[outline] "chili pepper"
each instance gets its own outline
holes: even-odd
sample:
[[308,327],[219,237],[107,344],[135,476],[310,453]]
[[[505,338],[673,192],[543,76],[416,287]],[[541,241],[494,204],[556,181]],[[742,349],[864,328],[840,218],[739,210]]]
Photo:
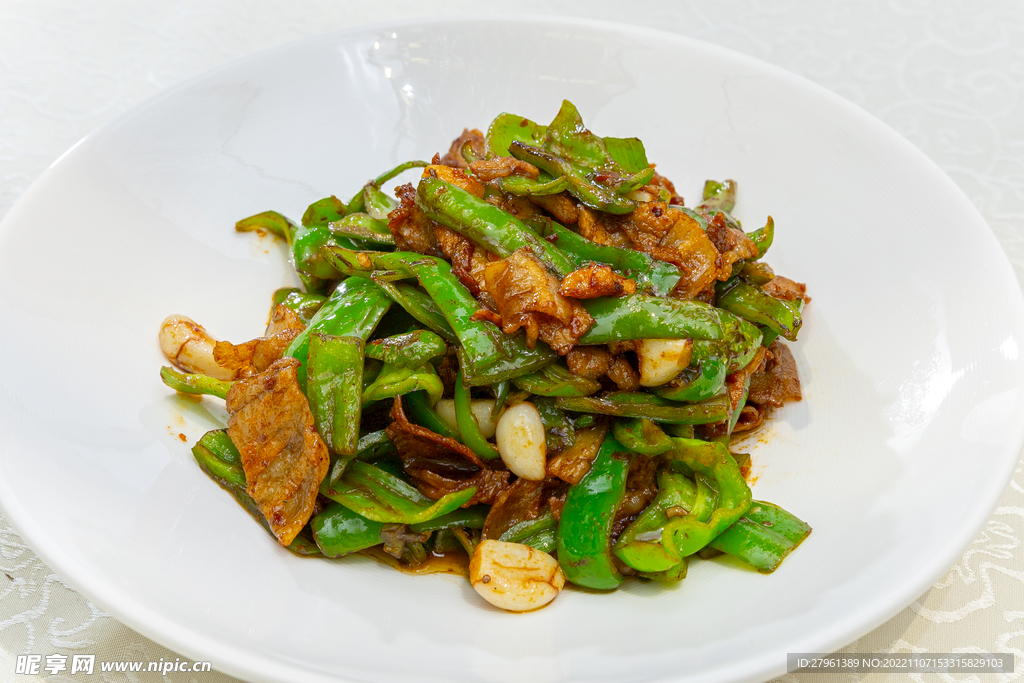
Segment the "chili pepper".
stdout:
[[170,367],[166,366],[160,369],[161,380],[170,388],[181,393],[196,395],[209,395],[224,399],[233,382],[218,380],[199,373],[182,373]]
[[580,344],[589,345],[636,339],[704,339],[717,340],[725,338],[727,327],[723,320],[734,317],[702,302],[655,297],[643,294],[635,294],[621,297],[602,297],[581,301],[596,323],[578,340]]
[[301,222],[303,226],[325,226],[332,222],[339,220],[346,215],[348,210],[345,204],[333,195],[317,201],[308,206],[302,217]]
[[742,266],[738,274],[742,276],[744,280],[756,286],[760,287],[771,281],[776,276],[769,265],[760,261],[742,261]]
[[[235,498],[238,503],[277,541],[275,536],[256,502],[246,491],[246,481],[240,454],[228,436],[226,430],[213,430],[205,434],[192,448],[192,452],[202,470]],[[320,555],[319,548],[302,535],[298,535],[286,549],[303,557]]]
[[301,274],[308,277],[329,280],[338,280],[342,274],[326,260],[321,253],[321,248],[328,245],[354,249],[361,248],[357,243],[347,238],[334,235],[326,225],[317,225],[313,226],[302,226],[296,231],[291,244],[291,259],[293,267]]
[[415,286],[399,282],[392,282],[371,275],[372,280],[388,293],[388,295],[416,320],[439,335],[447,342],[451,344],[458,344],[458,338],[448,322],[432,299]]
[[385,429],[364,434],[358,439],[356,458],[365,461],[372,461],[381,458],[385,458],[393,455],[397,455],[398,451],[394,444],[388,436]]
[[495,402],[491,412],[491,420],[496,422],[506,403],[511,390],[512,384],[511,380],[506,379],[497,382],[492,385],[492,391],[495,397]]
[[435,501],[423,495],[414,487],[395,475],[368,463],[357,460],[350,463],[339,478],[335,478],[333,469],[321,485],[320,493],[371,520],[386,523],[400,523],[409,524],[425,522],[453,511],[468,501],[476,492],[476,487],[472,487],[446,495]]
[[604,140],[587,129],[577,108],[569,100],[563,100],[560,110],[547,128],[544,144],[544,148],[567,159],[579,167],[590,170],[606,167],[613,163]]
[[616,163],[628,174],[635,174],[650,168],[643,142],[636,137],[626,138],[603,137],[604,143],[609,156]]
[[709,546],[743,560],[762,573],[771,573],[777,568],[784,558],[796,548],[811,532],[811,527],[791,513],[773,504],[754,500],[747,512],[735,523],[715,538]]
[[419,367],[428,361],[445,353],[446,347],[444,340],[438,335],[426,330],[415,330],[410,332],[373,341],[366,345],[365,353],[367,357],[372,358],[396,365],[401,365],[407,367]]
[[385,363],[378,376],[371,385],[362,392],[362,403],[367,403],[410,393],[416,391],[426,391],[432,406],[442,397],[444,389],[442,381],[431,364],[426,363],[414,368],[389,363]]
[[553,553],[557,547],[557,530],[558,524],[550,510],[548,508],[536,518],[520,522],[512,526],[501,535],[498,540],[526,545],[542,552]]
[[363,187],[364,212],[377,221],[387,221],[390,213],[398,204],[384,193],[377,184],[371,182]]
[[758,249],[758,258],[763,257],[772,244],[774,235],[774,222],[771,216],[769,216],[765,226],[747,235],[755,244]]
[[601,138],[586,128],[578,111],[572,103],[566,100],[547,129],[543,149],[565,159],[586,175],[596,171],[607,172],[616,177],[615,184],[608,184],[620,194],[643,187],[653,178],[654,170],[648,162],[643,144],[638,138]]
[[463,374],[460,370],[457,376],[454,395],[456,418],[462,442],[483,460],[491,460],[500,458],[500,454],[494,446],[488,442],[482,433],[480,427],[471,411],[470,394],[464,383]]
[[680,563],[669,569],[661,572],[638,572],[637,575],[644,578],[666,584],[671,584],[676,583],[682,580],[686,577],[688,571],[689,557],[683,558]]
[[421,179],[417,188],[416,202],[427,217],[449,228],[504,258],[523,247],[529,247],[536,258],[558,276],[563,277],[574,269],[572,261],[555,246],[540,237],[524,223],[511,214],[471,194],[462,188],[428,176]]
[[725,446],[719,443],[676,438],[677,449],[671,452],[671,457],[681,460],[695,471],[714,479],[719,496],[718,506],[705,523],[699,520],[697,514],[676,517],[668,521],[662,535],[662,542],[667,552],[681,558],[693,554],[705,546],[742,516],[751,505],[751,493],[738,467]]
[[343,237],[370,243],[374,245],[391,246],[395,244],[394,238],[387,226],[385,221],[377,219],[366,213],[350,213],[335,221],[330,222],[327,226],[331,233],[337,237]]
[[357,337],[364,341],[368,338],[391,305],[391,301],[383,291],[368,279],[353,278],[341,282],[321,308],[314,316],[307,327],[291,342],[283,355],[297,358],[302,363],[298,369],[298,380],[301,387],[305,388],[307,375],[306,365],[308,354],[310,336],[314,331],[336,336]]
[[538,396],[531,400],[540,415],[542,423],[545,429],[545,439],[548,452],[560,452],[572,447],[576,441],[576,435],[575,428],[566,411],[555,406],[555,398],[551,397]]
[[705,209],[716,210],[728,213],[732,211],[735,205],[736,195],[736,182],[732,180],[727,180],[720,182],[712,180],[707,180],[704,185],[703,192],[703,200],[697,209]]
[[[669,521],[669,513],[678,510],[690,513],[697,497],[697,485],[687,476],[662,469],[658,475],[658,494],[649,505],[621,534],[614,547],[614,554],[631,568],[645,572],[660,572],[668,570],[679,564],[682,558],[667,551],[662,542],[663,530]],[[707,510],[702,521],[706,521],[712,510]]]
[[[700,349],[722,358],[728,358],[730,371],[734,371],[750,362],[761,345],[761,332],[755,325],[731,313],[700,302],[661,298],[636,294],[623,297],[604,297],[582,301],[596,323],[579,339],[579,344],[597,344],[634,339],[693,339],[695,357],[700,358]],[[713,341],[717,344],[701,344],[702,341]]]
[[521,196],[544,196],[557,194],[568,189],[570,184],[569,179],[565,177],[550,178],[546,173],[545,177],[534,180],[524,176],[512,175],[501,178],[499,182],[502,191]]
[[541,144],[545,138],[547,128],[521,116],[507,113],[501,113],[490,124],[485,138],[489,154],[493,156],[509,156],[509,144],[514,140],[534,144]]
[[788,301],[776,298],[766,293],[760,288],[746,282],[741,278],[735,277],[716,285],[716,305],[721,308],[756,324],[764,326],[791,341],[795,341],[802,323],[801,314],[802,300]]
[[478,302],[451,272],[451,266],[443,260],[410,252],[358,252],[333,247],[325,248],[325,253],[339,268],[350,274],[365,277],[387,271],[398,277],[418,277],[420,283],[443,313],[459,340],[458,355],[467,386],[487,385],[534,371],[556,359],[558,355],[545,344],[538,342],[532,350],[527,346],[525,334],[507,335],[491,323],[472,319],[473,313],[480,308]]
[[363,340],[358,337],[342,337],[313,332],[310,338],[308,356],[307,394],[316,429],[323,439],[329,450],[350,460],[358,451],[360,421],[363,402],[360,397],[363,392]]
[[[614,214],[624,214],[632,212],[637,206],[636,202],[621,196],[612,188],[589,180],[584,173],[568,160],[537,147],[513,140],[509,148],[511,155],[549,173],[553,177],[565,177],[568,181],[568,191],[581,202],[592,208]],[[648,175],[653,176],[653,168]]]
[[315,541],[326,557],[339,557],[381,544],[380,532],[385,525],[383,523],[370,520],[336,502],[331,501],[324,510],[313,518],[310,523]]
[[668,400],[692,402],[705,400],[722,392],[730,367],[729,357],[721,355],[717,344],[700,341],[694,342],[691,358],[691,367],[685,369],[681,374],[683,381],[678,384],[669,384],[655,389],[656,394]]
[[526,221],[530,225],[537,228],[540,235],[546,238],[553,237],[555,245],[571,258],[575,267],[580,268],[594,262],[606,264],[625,276],[635,280],[640,291],[663,297],[668,295],[679,281],[681,276],[678,268],[670,263],[654,259],[644,252],[598,244],[587,239],[549,218]]
[[615,392],[601,397],[564,397],[556,399],[556,406],[568,411],[603,414],[624,417],[633,417],[646,418],[656,422],[665,422],[679,424],[705,424],[723,421],[730,416],[728,397],[725,393],[699,403],[681,404],[666,400],[655,395],[625,392]]
[[505,335],[495,328],[497,332],[496,337],[503,356],[496,362],[481,370],[472,363],[473,359],[469,357],[464,348],[457,348],[461,368],[464,373],[464,380],[467,386],[479,386],[490,385],[504,380],[511,379],[533,372],[557,360],[558,356],[548,345],[538,341],[532,349],[528,346],[525,333],[519,332],[513,335]]
[[555,532],[558,526],[558,522],[549,508],[545,508],[537,517],[520,521],[512,525],[499,536],[497,540],[514,543],[524,543],[528,539],[540,536],[546,532]]
[[276,211],[267,211],[242,219],[236,223],[235,228],[237,232],[247,232],[256,231],[261,229],[284,239],[291,246],[294,235],[298,228],[292,221]]
[[391,271],[401,277],[417,277],[421,285],[440,310],[456,335],[470,367],[480,371],[488,368],[507,356],[498,338],[501,333],[493,324],[471,318],[479,308],[479,304],[469,291],[452,273],[450,264],[440,259],[411,252],[361,252],[327,246],[323,253],[340,271],[367,279],[377,271]]
[[[368,183],[378,188],[382,187],[386,183],[399,175],[408,169],[426,167],[429,163],[421,161],[413,160],[401,164],[383,173]],[[364,193],[365,185],[356,194],[348,204],[347,209],[348,213],[366,212],[366,207]]]
[[612,421],[612,432],[616,439],[625,447],[633,451],[649,456],[659,455],[672,450],[675,446],[670,437],[659,427],[650,420],[641,418],[622,418]]
[[436,531],[452,528],[461,528],[482,529],[490,506],[478,504],[467,508],[461,508],[423,523],[410,524],[409,529],[414,533],[420,533]]
[[283,304],[296,313],[301,321],[308,325],[311,319],[328,298],[321,295],[303,292],[296,288],[282,288],[275,291],[273,298],[273,305]]
[[445,437],[454,439],[461,442],[461,435],[449,425],[433,408],[427,393],[423,391],[415,391],[403,396],[403,405],[411,421],[416,424],[426,428],[435,433]]
[[597,589],[614,589],[624,580],[614,563],[611,550],[611,530],[616,512],[624,496],[626,480],[630,462],[627,449],[623,448],[610,433],[605,439],[588,473],[576,484],[570,487],[565,499],[557,534],[557,549],[559,562],[568,580],[577,585]]
[[601,383],[595,380],[572,374],[563,362],[554,362],[536,372],[516,377],[512,381],[519,388],[541,396],[553,396],[573,397],[588,396],[593,394],[601,389]]

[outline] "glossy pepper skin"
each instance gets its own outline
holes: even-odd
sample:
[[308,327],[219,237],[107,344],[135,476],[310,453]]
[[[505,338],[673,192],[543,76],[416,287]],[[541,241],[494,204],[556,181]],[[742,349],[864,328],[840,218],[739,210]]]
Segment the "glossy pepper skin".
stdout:
[[723,393],[699,403],[682,404],[666,400],[654,395],[625,392],[614,392],[600,397],[564,397],[556,399],[556,406],[562,409],[576,412],[601,414],[622,417],[644,418],[657,422],[687,425],[716,423],[729,418],[731,414],[728,396]]
[[754,501],[746,513],[735,523],[714,539],[709,546],[743,560],[762,573],[771,573],[811,532],[811,527],[791,513],[776,505],[762,501]]
[[459,233],[503,258],[507,257],[520,248],[528,246],[537,259],[560,278],[575,269],[572,260],[558,248],[540,237],[524,223],[511,214],[471,194],[458,186],[448,184],[438,178],[424,177],[419,181],[416,198],[417,204],[427,217]]
[[367,519],[338,503],[332,501],[322,512],[312,518],[310,524],[314,539],[325,557],[339,557],[378,545],[382,542],[380,532],[386,524]]
[[366,341],[392,304],[391,299],[371,281],[358,278],[351,278],[340,283],[303,331],[289,345],[283,355],[297,358],[302,363],[298,370],[298,380],[301,387],[305,388],[307,381],[307,366],[310,338],[314,332],[337,336],[356,337]]
[[304,324],[308,325],[312,318],[327,299],[326,296],[304,292],[296,288],[282,288],[275,291],[272,299],[273,307],[279,304],[283,304],[293,311]]
[[592,395],[601,389],[601,385],[598,381],[572,374],[563,363],[555,362],[536,372],[520,376],[511,381],[519,388],[540,396],[555,397],[575,397]]
[[457,422],[462,442],[467,446],[483,460],[493,460],[501,457],[495,446],[489,443],[484,435],[471,410],[471,399],[469,389],[465,386],[463,373],[460,371],[457,376],[454,395],[454,403]]
[[690,439],[674,438],[677,447],[669,456],[681,460],[696,472],[714,480],[719,497],[718,507],[706,521],[701,521],[694,515],[675,517],[666,524],[662,536],[662,543],[669,554],[682,558],[693,554],[708,544],[723,531],[737,521],[751,507],[751,493],[735,461],[724,444],[717,442],[708,442]]
[[801,312],[802,300],[788,301],[775,298],[739,277],[734,277],[716,285],[716,305],[757,325],[761,325],[791,341],[795,341],[802,324]]
[[589,471],[580,482],[569,489],[562,512],[557,535],[557,546],[559,562],[568,580],[574,584],[593,589],[608,590],[618,587],[624,579],[612,560],[611,543],[611,529],[615,514],[623,498],[630,461],[629,452],[610,433],[605,439]]
[[472,487],[446,495],[435,501],[425,496],[401,478],[381,468],[359,460],[352,461],[340,474],[336,460],[332,458],[331,468],[320,488],[320,493],[368,519],[383,523],[401,523],[412,524],[426,522],[456,510],[469,500],[476,493],[476,488]]
[[329,450],[348,459],[355,457],[358,448],[361,414],[363,403],[361,399],[363,384],[363,340],[358,337],[342,337],[313,332],[309,344],[307,380],[307,395],[317,431],[323,439]]
[[359,278],[377,277],[382,272],[390,272],[396,277],[416,278],[439,310],[457,337],[460,366],[465,374],[466,385],[472,386],[487,385],[534,371],[554,361],[557,356],[546,344],[537,343],[534,349],[526,347],[525,334],[505,335],[493,324],[471,318],[479,308],[479,304],[469,291],[453,274],[449,263],[440,259],[411,252],[384,252],[354,251],[328,246],[323,252],[341,271]]
[[[563,178],[567,180],[567,190],[582,203],[592,208],[614,214],[627,214],[636,209],[637,203],[620,195],[615,189],[590,180],[584,171],[573,165],[569,160],[537,147],[514,140],[509,147],[510,155],[527,162],[548,173],[554,178]],[[653,177],[654,169],[640,172],[642,177],[632,180],[631,185],[643,185]]]
[[233,382],[215,379],[199,373],[182,373],[168,366],[163,366],[160,371],[161,379],[165,385],[181,393],[196,395],[210,395],[224,399]]
[[367,357],[406,367],[418,367],[436,357],[443,355],[446,349],[444,340],[438,335],[427,330],[415,330],[406,333],[376,340],[367,344],[365,351]]

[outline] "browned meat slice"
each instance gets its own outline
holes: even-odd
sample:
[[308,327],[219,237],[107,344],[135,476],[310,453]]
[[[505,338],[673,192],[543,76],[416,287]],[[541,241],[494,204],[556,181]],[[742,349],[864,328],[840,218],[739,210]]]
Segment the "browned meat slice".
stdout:
[[297,381],[298,360],[290,357],[277,360],[264,372],[251,378],[237,381],[227,393],[226,406],[229,413],[228,434],[240,453],[249,495],[255,500],[281,545],[289,545],[310,518],[316,504],[318,489],[328,470],[329,458],[327,447],[316,431],[312,414]]
[[618,355],[614,359],[607,373],[608,378],[615,382],[620,391],[636,391],[640,386],[640,377],[638,372],[624,355]]
[[664,237],[685,214],[677,209],[673,208],[662,202],[643,202],[631,213],[616,219],[618,226],[626,233],[637,249],[649,253],[661,244]]
[[450,167],[443,165],[433,164],[428,166],[424,169],[422,177],[431,176],[449,184],[457,186],[475,196],[479,198],[483,198],[486,190],[485,186],[477,179],[467,175],[463,169]]
[[478,157],[483,157],[485,153],[485,140],[483,134],[478,129],[464,129],[463,133],[452,142],[448,151],[440,160],[440,164],[465,169],[468,165],[461,153],[461,149],[466,142],[469,142],[474,154]]
[[576,432],[576,440],[573,446],[554,457],[548,460],[546,474],[550,477],[556,477],[570,484],[576,484],[588,473],[608,430],[608,423],[602,423]]
[[618,275],[608,265],[592,263],[566,275],[562,280],[559,291],[564,296],[579,299],[586,299],[607,296],[619,296],[631,294],[636,291],[636,284],[634,280]]
[[543,211],[531,202],[530,198],[509,194],[502,194],[498,195],[492,195],[486,198],[488,202],[511,214],[521,220],[526,220],[543,215]]
[[543,267],[528,248],[524,247],[516,251],[506,259],[490,262],[485,269],[486,290],[493,299],[502,321],[502,328],[505,333],[512,334],[521,328],[525,328],[529,347],[533,347],[539,337],[563,356],[593,324],[593,320],[579,302],[560,295],[558,280]]
[[610,369],[613,359],[611,354],[605,348],[596,346],[575,346],[566,356],[566,360],[569,370],[575,375],[592,379],[597,379],[605,375]]
[[758,249],[755,243],[741,231],[727,225],[723,214],[717,213],[708,221],[707,236],[721,255],[721,259],[718,264],[719,270],[718,279],[723,281],[730,277],[733,264],[738,261],[757,257]]
[[748,403],[779,408],[788,400],[802,400],[802,392],[795,359],[786,345],[776,339],[769,348],[771,358],[767,361],[763,371],[752,375],[748,395]]
[[469,168],[480,181],[485,182],[513,175],[519,175],[536,180],[539,174],[539,170],[528,162],[508,156],[485,160],[481,159],[470,164]]
[[237,345],[224,341],[217,341],[214,347],[214,357],[219,366],[235,370],[237,377],[248,377],[266,370],[271,364],[280,359],[292,340],[300,334],[305,326],[294,312],[283,304],[279,304],[274,308],[265,336]]
[[497,496],[487,515],[482,532],[482,539],[497,539],[512,527],[520,522],[536,518],[540,513],[544,499],[545,481],[532,481],[519,478],[512,485]]
[[615,539],[648,506],[657,494],[657,485],[656,481],[658,462],[656,458],[640,455],[636,455],[630,465],[627,476],[625,494],[615,516],[612,526],[612,535]]
[[800,298],[807,304],[811,300],[806,293],[806,285],[792,280],[783,276],[776,275],[773,279],[766,284],[762,286],[763,291],[776,298],[791,301]]
[[720,254],[698,222],[689,215],[679,212],[680,217],[669,232],[664,235],[659,247],[650,253],[657,258],[674,263],[680,270],[681,278],[672,294],[681,298],[692,299],[715,282],[721,271],[719,267]]
[[487,251],[479,247],[465,237],[443,226],[438,225],[434,231],[435,239],[444,256],[451,262],[453,274],[475,295],[486,289],[484,270],[488,262]]
[[576,203],[571,196],[565,193],[560,193],[554,195],[534,196],[529,198],[531,202],[551,213],[557,221],[563,224],[577,224],[579,217],[579,210]]
[[490,504],[508,485],[509,471],[488,468],[470,449],[461,444],[408,421],[405,415],[400,396],[396,397],[391,414],[394,422],[385,429],[397,448],[405,470],[421,493],[435,500],[445,495],[475,486],[478,490],[465,506],[480,503]]
[[435,223],[426,217],[415,203],[416,189],[408,183],[396,188],[396,195],[400,200],[400,205],[389,214],[388,227],[395,240],[396,249],[400,251],[412,251],[433,256],[441,256],[442,252],[438,246],[434,233]]
[[634,248],[634,245],[627,234],[616,225],[609,225],[593,211],[580,204],[577,208],[578,216],[578,230],[580,235],[596,243],[623,248]]
[[468,461],[476,468],[484,467],[484,463],[471,449],[455,440],[436,433],[424,427],[411,423],[405,414],[401,396],[396,396],[391,411],[392,422],[386,429],[388,436],[395,445],[400,455],[404,454],[431,459],[441,459],[454,455]]

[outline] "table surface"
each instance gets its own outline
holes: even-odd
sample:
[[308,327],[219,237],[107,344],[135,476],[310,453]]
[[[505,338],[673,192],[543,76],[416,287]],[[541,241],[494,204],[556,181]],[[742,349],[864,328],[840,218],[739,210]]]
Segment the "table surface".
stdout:
[[[958,184],[986,218],[1007,253],[1019,280],[1024,272],[1024,4],[1017,0],[977,3],[948,0],[707,2],[519,0],[513,9],[528,13],[585,16],[650,26],[715,43],[770,62],[815,81],[872,113],[918,146]],[[316,33],[395,19],[501,11],[502,5],[456,0],[434,2],[395,0],[373,3],[266,0],[0,0],[0,218],[35,178],[81,137],[155,92],[234,57]],[[1019,464],[992,517],[954,567],[935,585],[887,623],[849,645],[843,652],[1002,652],[1015,654],[1017,673],[998,677],[1001,682],[1024,677],[1024,469]],[[13,675],[18,654],[95,654],[98,661],[174,661],[178,656],[109,617],[51,572],[0,516],[0,680],[222,682],[237,680],[219,673],[122,673]],[[904,676],[850,674],[849,680],[905,680]],[[810,676],[786,675],[780,681],[816,680]]]

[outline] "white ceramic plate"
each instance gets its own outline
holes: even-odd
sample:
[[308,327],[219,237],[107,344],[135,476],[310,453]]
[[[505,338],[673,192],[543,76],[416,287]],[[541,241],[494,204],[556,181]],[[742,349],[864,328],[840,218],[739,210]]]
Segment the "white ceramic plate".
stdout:
[[[981,217],[949,179],[902,138],[849,103],[797,77],[732,52],[668,34],[593,22],[509,19],[401,24],[320,36],[235,61],[154,98],[85,139],[36,182],[0,226],[0,494],[10,520],[45,561],[98,605],[139,631],[193,658],[252,681],[752,681],[783,672],[787,652],[830,651],[870,630],[917,597],[952,564],[990,513],[1021,450],[1022,296],[1003,253]],[[281,549],[197,467],[189,452],[192,441],[224,417],[217,401],[190,402],[171,395],[158,381],[157,327],[165,314],[186,312],[220,337],[240,341],[261,334],[273,289],[293,282],[278,244],[232,231],[235,219],[272,208],[298,218],[308,203],[333,192],[344,198],[374,174],[407,158],[430,158],[466,126],[484,126],[502,110],[549,121],[564,97],[572,100],[599,134],[641,137],[658,166],[692,202],[706,178],[736,178],[740,188],[737,214],[751,230],[772,214],[778,234],[768,260],[779,272],[809,283],[812,299],[796,351],[806,399],[781,411],[754,450],[755,497],[775,501],[810,521],[816,531],[772,576],[713,562],[698,562],[675,590],[632,582],[612,595],[569,590],[538,614],[510,615],[488,608],[460,578],[404,576],[365,559],[301,560]]]

